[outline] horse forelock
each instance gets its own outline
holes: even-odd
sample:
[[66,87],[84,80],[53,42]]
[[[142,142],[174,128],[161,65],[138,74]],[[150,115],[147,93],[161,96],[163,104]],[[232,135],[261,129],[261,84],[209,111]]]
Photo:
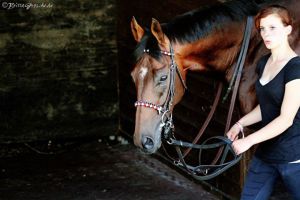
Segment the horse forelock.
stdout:
[[134,56],[136,60],[137,61],[141,59],[145,53],[144,50],[149,49],[149,52],[146,54],[148,54],[152,57],[158,60],[162,57],[161,56],[159,45],[158,42],[148,29],[146,29],[144,35],[141,40],[137,45],[134,51]]

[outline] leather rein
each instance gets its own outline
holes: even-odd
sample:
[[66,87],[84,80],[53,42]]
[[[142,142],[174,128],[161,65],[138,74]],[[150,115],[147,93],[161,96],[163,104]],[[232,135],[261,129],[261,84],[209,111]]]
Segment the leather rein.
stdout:
[[[219,83],[217,94],[210,112],[196,137],[192,143],[179,140],[176,139],[174,135],[174,126],[172,117],[172,113],[170,110],[175,93],[175,78],[177,73],[182,85],[186,89],[186,85],[182,77],[174,58],[175,54],[172,46],[170,43],[170,52],[164,51],[160,51],[163,55],[170,56],[171,61],[169,74],[170,78],[168,93],[165,102],[161,105],[156,104],[142,100],[135,101],[135,106],[141,106],[155,109],[161,117],[160,125],[162,133],[162,138],[170,145],[174,146],[178,155],[178,159],[173,159],[166,151],[167,156],[173,160],[175,165],[177,165],[198,180],[208,180],[217,176],[225,171],[240,161],[243,155],[236,155],[231,145],[232,141],[224,136],[215,136],[207,139],[201,144],[197,144],[197,143],[211,120],[219,101],[221,95],[223,84]],[[225,133],[229,130],[236,98],[244,64],[250,40],[253,21],[253,18],[249,16],[247,19],[241,48],[231,81],[223,100],[226,99],[233,87],[233,90],[231,100],[226,122]],[[220,148],[213,162],[208,165],[201,164],[202,150],[207,149],[214,149],[216,148]],[[199,166],[193,166],[186,163],[184,159],[186,155],[193,149],[199,150]],[[231,153],[232,160],[228,161],[228,153]],[[180,147],[186,148],[183,154]],[[145,49],[144,52],[149,53],[150,49]],[[244,133],[242,131],[242,137],[244,137]],[[217,141],[219,142],[211,143],[213,141]]]

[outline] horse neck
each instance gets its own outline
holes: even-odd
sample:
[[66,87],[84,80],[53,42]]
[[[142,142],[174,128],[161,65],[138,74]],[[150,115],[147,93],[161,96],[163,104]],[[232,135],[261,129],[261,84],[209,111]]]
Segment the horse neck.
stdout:
[[173,45],[176,53],[177,51],[181,60],[180,62],[182,67],[184,71],[188,70],[207,71],[211,71],[225,72],[230,71],[233,65],[236,60],[240,47],[243,36],[243,29],[241,30],[242,24],[234,23],[219,31],[216,31],[204,38],[198,40],[191,43],[184,44],[174,43]]

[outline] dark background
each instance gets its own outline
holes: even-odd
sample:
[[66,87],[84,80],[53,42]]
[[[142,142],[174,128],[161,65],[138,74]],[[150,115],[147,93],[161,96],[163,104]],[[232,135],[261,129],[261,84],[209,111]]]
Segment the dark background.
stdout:
[[[32,3],[39,3],[50,4],[52,8],[32,8],[28,9],[22,8],[4,9],[1,5],[0,16],[0,144],[17,143],[58,139],[65,139],[85,137],[98,137],[109,134],[116,134],[118,127],[117,69],[116,32],[116,0],[106,0],[96,1],[82,0],[52,1],[46,0],[44,1],[30,1]],[[6,1],[13,3],[25,4],[29,1]]]

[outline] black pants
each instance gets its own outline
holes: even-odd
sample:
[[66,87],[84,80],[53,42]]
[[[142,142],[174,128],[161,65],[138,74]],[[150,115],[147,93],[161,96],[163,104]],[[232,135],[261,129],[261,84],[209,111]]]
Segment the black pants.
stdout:
[[273,164],[267,163],[255,157],[254,157],[250,164],[249,171],[247,175],[241,198],[241,200],[265,200],[269,199],[274,187],[276,180],[281,177],[287,190],[290,192],[294,200],[300,200],[300,163]]

